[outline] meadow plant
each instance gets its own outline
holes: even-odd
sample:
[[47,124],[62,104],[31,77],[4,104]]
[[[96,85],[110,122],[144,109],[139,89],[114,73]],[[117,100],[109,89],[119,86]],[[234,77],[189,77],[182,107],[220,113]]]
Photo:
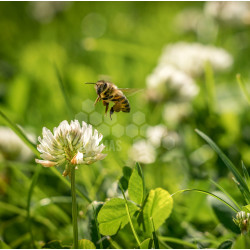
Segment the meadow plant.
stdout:
[[45,127],[43,129],[43,138],[39,137],[38,139],[40,143],[37,148],[41,155],[40,155],[43,160],[36,159],[36,162],[46,167],[60,166],[64,164],[65,168],[63,176],[69,175],[71,180],[72,209],[73,235],[74,235],[73,248],[78,248],[78,237],[77,214],[75,179],[75,170],[78,165],[88,165],[105,158],[106,154],[101,153],[105,147],[103,144],[99,145],[99,144],[102,139],[102,135],[95,129],[93,134],[92,126],[83,122],[81,127],[79,121],[75,120],[70,122],[70,124],[66,121],[61,122],[59,126],[54,128],[53,133]]

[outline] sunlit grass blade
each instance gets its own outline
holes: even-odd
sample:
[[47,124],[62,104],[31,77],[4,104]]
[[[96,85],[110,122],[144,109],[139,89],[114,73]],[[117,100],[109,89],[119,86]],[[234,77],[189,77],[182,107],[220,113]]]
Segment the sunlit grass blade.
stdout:
[[246,198],[248,202],[250,199],[250,194],[249,189],[245,181],[237,169],[230,160],[221,150],[208,136],[199,130],[197,129],[194,130],[207,142],[218,155],[235,177],[235,178],[239,184],[240,186],[241,184],[242,189],[239,189],[244,191],[243,194]]
[[208,60],[205,64],[205,76],[206,82],[207,96],[206,94],[208,101],[208,106],[211,113],[214,112],[216,104],[215,91],[214,77],[213,73],[213,69],[210,62]]
[[245,165],[244,164],[243,160],[242,163],[242,167],[245,180],[248,186],[250,183],[250,179],[249,174]]
[[[40,154],[36,147],[27,137],[18,126],[11,121],[0,109],[0,116],[4,119],[7,124],[20,138],[32,151],[37,157],[40,157]],[[63,177],[57,169],[53,167],[50,168],[50,170],[56,175],[70,188],[71,186],[70,182],[64,177]],[[93,201],[88,197],[88,196],[77,189],[76,191],[78,195],[90,203]]]
[[232,202],[238,210],[239,211],[241,211],[241,207],[239,205],[228,192],[217,183],[212,180],[210,180],[213,184],[223,192]]
[[[2,210],[6,210],[7,211],[21,216],[27,218],[27,210],[24,209],[11,204],[9,204],[5,202],[0,201],[0,206]],[[34,220],[44,225],[50,230],[52,230],[52,231],[57,229],[55,225],[48,219],[42,216],[38,215],[34,215]]]
[[243,93],[243,94],[250,105],[250,94],[247,89],[245,81],[243,79],[240,74],[237,74],[236,77],[238,83]]
[[74,115],[73,109],[69,98],[65,89],[64,83],[58,68],[57,68],[56,64],[54,65],[56,73],[58,80],[58,84],[59,82],[60,89],[64,98],[64,99],[67,109],[70,119],[73,119]]
[[32,248],[36,248],[35,247],[34,239],[32,231],[31,224],[30,210],[31,200],[34,188],[36,185],[38,178],[39,175],[42,168],[41,164],[36,167],[36,171],[32,178],[32,181],[29,189],[27,203],[27,216],[28,226],[30,234],[31,240]]
[[219,200],[229,207],[230,208],[237,213],[238,212],[237,209],[236,209],[227,202],[216,195],[210,192],[198,189],[182,189],[184,190],[180,190],[171,195],[172,196],[173,196],[179,193],[187,192],[192,191],[199,192],[204,194],[209,195]]
[[103,245],[101,240],[101,236],[99,230],[97,219],[97,213],[95,208],[93,204],[92,206],[94,219],[97,232],[98,242],[100,242],[99,245],[100,245],[100,249],[103,249]]
[[107,236],[107,240],[109,241],[111,246],[112,246],[112,249],[123,249],[120,245],[109,236]]
[[163,236],[159,236],[159,240],[162,240],[163,241],[175,243],[180,245],[185,246],[189,248],[195,249],[198,247],[194,244],[177,238]]

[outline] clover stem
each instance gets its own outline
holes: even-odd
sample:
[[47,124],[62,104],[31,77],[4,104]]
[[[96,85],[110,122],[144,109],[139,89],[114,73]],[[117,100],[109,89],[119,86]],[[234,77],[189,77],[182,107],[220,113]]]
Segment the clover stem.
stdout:
[[77,216],[77,209],[76,196],[75,179],[75,166],[73,165],[71,165],[71,187],[72,205],[72,214],[73,232],[73,247],[74,249],[78,249],[78,233]]

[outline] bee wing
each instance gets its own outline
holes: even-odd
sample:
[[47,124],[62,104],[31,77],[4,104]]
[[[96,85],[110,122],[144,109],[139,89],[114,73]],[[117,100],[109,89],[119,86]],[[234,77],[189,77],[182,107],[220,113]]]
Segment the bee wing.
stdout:
[[143,89],[135,88],[118,88],[119,90],[123,92],[126,96],[131,96],[139,92],[143,91]]

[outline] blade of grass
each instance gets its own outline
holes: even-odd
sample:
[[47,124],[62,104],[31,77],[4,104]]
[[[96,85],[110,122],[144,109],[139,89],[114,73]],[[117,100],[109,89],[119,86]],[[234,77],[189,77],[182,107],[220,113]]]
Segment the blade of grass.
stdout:
[[241,207],[239,205],[228,192],[217,183],[210,179],[211,182],[225,194],[232,202],[237,208],[238,211],[241,211]]
[[[7,124],[23,141],[32,151],[37,157],[40,157],[40,154],[36,147],[26,136],[17,125],[12,122],[0,109],[0,116],[4,119]],[[56,175],[70,188],[71,188],[71,185],[69,181],[64,177],[63,177],[57,169],[53,167],[50,168],[50,170]],[[77,189],[76,191],[78,195],[90,203],[93,201],[88,197],[88,196]]]
[[95,223],[95,225],[97,230],[98,242],[100,242],[99,246],[100,244],[100,249],[103,249],[103,245],[101,240],[101,236],[99,230],[97,219],[97,215],[96,210],[93,204],[92,205],[93,212]]
[[250,95],[246,87],[246,83],[245,82],[242,78],[240,74],[237,74],[236,77],[236,79],[243,93],[243,94],[248,102],[249,105],[250,103]]
[[250,184],[250,179],[249,174],[246,168],[246,165],[245,167],[243,160],[242,163],[242,167],[245,180],[248,185]]
[[37,182],[38,178],[39,175],[42,168],[41,165],[38,165],[36,169],[36,171],[32,178],[32,181],[29,189],[27,203],[27,218],[28,226],[30,234],[31,242],[31,247],[34,248],[35,248],[34,237],[32,232],[31,223],[30,210],[31,200],[34,188]]
[[189,248],[197,249],[196,245],[189,242],[187,242],[183,240],[176,238],[171,237],[159,236],[159,240],[166,241],[166,242],[170,242],[185,246],[187,246]]
[[109,236],[107,236],[107,240],[110,242],[111,246],[113,246],[114,249],[124,249],[122,247]]
[[219,156],[231,172],[232,172],[236,179],[239,183],[244,191],[243,194],[246,198],[249,202],[250,200],[250,193],[247,185],[245,181],[237,169],[230,160],[221,150],[208,136],[199,130],[197,129],[194,130],[206,141]]
[[73,109],[69,98],[65,89],[64,83],[62,79],[61,75],[57,66],[56,65],[55,63],[54,66],[58,80],[58,81],[60,88],[61,91],[63,95],[64,99],[67,109],[70,119],[73,119],[74,115]]
[[199,192],[204,194],[209,195],[221,201],[230,208],[237,213],[238,211],[232,206],[227,202],[216,195],[213,194],[213,193],[206,191],[198,189],[182,189],[184,190],[180,190],[171,195],[172,196],[173,196],[179,193],[187,192],[192,191]]
[[152,217],[150,217],[150,219],[152,226],[152,230],[153,228],[152,232],[153,238],[155,249],[160,249],[158,240],[155,230],[154,222]]

